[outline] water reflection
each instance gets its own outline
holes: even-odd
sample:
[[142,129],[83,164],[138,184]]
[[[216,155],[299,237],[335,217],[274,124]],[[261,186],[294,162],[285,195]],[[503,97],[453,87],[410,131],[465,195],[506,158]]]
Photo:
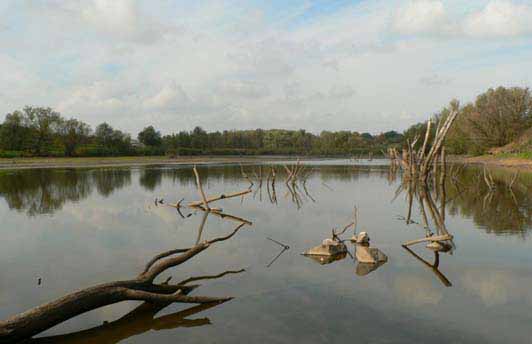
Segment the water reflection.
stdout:
[[[124,321],[102,324],[102,320],[118,319],[132,308],[112,307],[84,315],[49,331],[45,335],[71,334],[38,339],[33,342],[93,342],[119,341],[141,343],[196,342],[213,340],[229,343],[239,339],[249,342],[288,342],[300,340],[303,332],[306,342],[335,342],[347,340],[402,342],[501,342],[526,342],[530,317],[530,242],[481,234],[473,222],[474,215],[462,216],[463,198],[468,199],[477,188],[487,189],[486,185],[470,167],[449,172],[445,196],[437,196],[431,188],[431,200],[423,199],[423,204],[433,237],[441,234],[431,213],[439,213],[458,247],[453,256],[426,247],[428,242],[404,249],[400,245],[408,239],[427,238],[420,202],[420,190],[410,193],[404,188],[395,202],[390,204],[394,189],[401,184],[401,175],[379,167],[327,166],[309,168],[308,192],[314,201],[305,195],[302,180],[297,184],[302,201],[300,212],[286,185],[282,166],[277,168],[276,203],[264,167],[261,199],[256,166],[245,166],[247,173],[255,181],[253,191],[242,204],[239,198],[224,201],[224,210],[254,219],[255,231],[245,231],[232,242],[212,248],[212,253],[191,262],[178,273],[186,276],[217,271],[242,263],[250,269],[242,277],[206,285],[206,294],[238,296],[234,301],[205,313],[212,321],[212,326],[198,326],[209,319],[176,315],[174,326],[182,328],[177,331],[156,331],[164,326],[153,311],[141,319],[123,317]],[[183,209],[183,218],[173,209],[153,202],[155,197],[175,202],[184,196],[183,206],[198,198],[192,172],[184,168],[152,167],[148,169],[100,170],[78,170],[90,191],[85,202],[64,207],[56,216],[34,220],[11,215],[4,202],[4,244],[1,248],[3,265],[0,293],[2,319],[81,287],[130,275],[145,263],[144,259],[163,249],[193,245],[216,233],[225,233],[231,223],[210,215],[204,232],[188,223],[202,224],[204,213]],[[362,263],[346,256],[356,254],[351,243],[347,243],[350,253],[314,262],[298,255],[302,251],[321,242],[338,220],[347,218],[352,203],[360,206],[362,217],[361,228],[367,230],[390,259],[385,265]],[[201,168],[207,195],[214,195],[247,188],[249,184],[242,177],[239,166],[214,166]],[[492,174],[497,186],[490,196],[481,193],[474,205],[488,210],[496,204],[500,193],[514,199],[504,182],[514,176]],[[514,210],[523,217],[531,212],[523,175],[511,188],[520,209]],[[504,234],[525,234],[532,226],[523,221],[521,230],[513,230],[511,220]],[[399,212],[406,220],[409,200],[413,205],[408,226],[393,219]],[[43,287],[27,284],[37,275],[45,277]],[[5,174],[0,178],[1,194],[6,200]],[[412,321],[416,321],[416,331],[405,333]],[[72,173],[67,170],[49,170],[57,174]],[[112,215],[99,215],[109,209],[113,209]],[[57,184],[58,176],[52,175],[48,178]],[[269,242],[266,237],[279,241],[280,245]],[[71,182],[62,185],[76,190]],[[104,203],[97,195],[109,197]],[[27,198],[36,198],[29,189]],[[175,312],[172,307],[159,312]],[[66,199],[63,204],[79,201]],[[102,223],[95,231],[94,222]]]
[[[492,190],[485,182],[480,168],[470,167],[450,167],[445,187],[447,194],[446,208],[451,215],[459,214],[472,219],[487,232],[499,235],[517,234],[524,237],[532,226],[532,201],[530,189],[531,181],[530,176],[522,175],[509,187],[514,175],[508,172],[496,171],[492,173],[495,186]],[[132,170],[128,168],[107,168],[105,169],[41,169],[10,171],[0,173],[0,195],[7,203],[9,208],[25,212],[29,216],[44,214],[52,214],[63,207],[65,203],[78,202],[90,196],[94,189],[101,196],[108,197],[115,191],[131,185],[132,179]],[[266,166],[262,175],[265,183],[259,183],[256,179],[253,187],[255,199],[276,204],[283,200],[292,201],[299,209],[307,202],[314,203],[319,201],[313,190],[309,189],[306,182],[307,178],[319,178],[323,186],[334,191],[327,185],[333,181],[356,182],[364,178],[382,178],[387,180],[389,184],[397,183],[397,171],[383,166],[323,166],[306,170],[304,178],[294,185],[285,185],[284,180],[287,176],[281,167],[276,166],[277,183],[272,185],[270,172]],[[175,184],[188,187],[194,183],[194,177],[188,168],[147,167],[139,170],[138,182],[145,191],[154,191],[160,186],[163,180],[170,180]],[[207,185],[222,183],[245,183],[239,166],[217,166],[201,170]],[[246,166],[247,174],[256,178],[258,168]],[[414,199],[410,197],[407,201],[411,203]],[[404,184],[398,189],[403,192]],[[364,188],[363,182],[359,187]]]
[[141,171],[139,182],[146,190],[151,191],[155,190],[161,183],[162,181],[163,174],[163,170],[161,169],[146,168]]
[[523,175],[510,187],[513,174],[506,171],[492,171],[494,187],[490,188],[486,183],[483,177],[483,169],[470,167],[462,168],[460,172],[451,175],[446,184],[449,199],[448,204],[448,210],[450,214],[459,214],[471,218],[488,233],[499,235],[516,234],[524,237],[532,226],[532,201],[530,189],[530,176]]
[[220,305],[219,303],[202,304],[171,314],[158,317],[155,316],[169,305],[164,303],[160,304],[144,303],[139,306],[129,313],[119,319],[90,329],[63,335],[43,337],[26,341],[29,344],[43,344],[48,343],[67,344],[86,343],[111,344],[118,343],[134,336],[150,331],[156,331],[180,328],[181,327],[197,327],[211,324],[210,318],[206,318],[186,319],[189,317],[201,312]]
[[65,202],[76,202],[89,196],[94,182],[89,174],[84,171],[76,170],[58,170],[43,169],[39,170],[28,170],[18,171],[11,173],[5,173],[0,176],[0,194],[6,201],[10,209],[16,209],[20,211],[24,211],[30,216],[41,214],[50,214],[61,208]]
[[[205,275],[190,277],[175,284],[170,284],[171,276],[161,283],[155,280],[169,270],[190,260],[216,243],[225,241],[230,239],[245,226],[251,226],[251,222],[223,212],[214,208],[210,208],[208,204],[229,197],[216,197],[207,199],[203,191],[199,174],[194,166],[198,188],[201,192],[203,202],[189,202],[187,207],[204,213],[198,232],[198,240],[194,246],[163,251],[149,261],[142,272],[132,279],[109,282],[82,289],[3,320],[0,320],[0,343],[10,343],[29,339],[55,326],[80,315],[103,307],[126,301],[142,301],[146,303],[119,320],[87,331],[82,331],[75,334],[42,339],[51,342],[79,342],[79,340],[99,342],[105,337],[105,342],[114,343],[135,334],[143,333],[150,329],[171,328],[188,325],[194,326],[198,321],[185,321],[184,317],[190,315],[189,311],[154,319],[155,314],[175,302],[189,304],[217,305],[229,301],[233,297],[218,297],[190,296],[189,294],[200,285],[189,285],[193,282],[218,279],[227,275],[242,273],[244,269],[226,271],[216,275]],[[238,222],[237,226],[228,234],[199,242],[207,217],[210,213],[220,218]],[[200,320],[199,325],[206,324],[208,320]],[[203,307],[193,312],[209,308]]]
[[130,185],[131,183],[131,169],[97,169],[90,172],[93,181],[96,187],[97,192],[102,196],[107,197],[117,190],[121,189]]
[[[408,208],[406,216],[404,219],[407,225],[414,224],[420,226],[424,229],[424,236],[418,239],[408,241],[402,244],[403,248],[421,263],[430,268],[443,284],[448,287],[453,286],[445,275],[441,273],[439,269],[440,259],[440,253],[447,253],[452,254],[455,247],[452,234],[448,231],[445,220],[446,216],[447,194],[445,179],[432,178],[440,182],[430,183],[421,182],[414,178],[409,178],[409,175],[404,173],[402,183],[397,192],[405,191],[408,204]],[[434,252],[434,262],[430,263],[409,247],[423,245],[426,250]],[[415,203],[421,217],[421,222],[412,221],[414,206]],[[439,206],[436,204],[435,199],[439,202]]]

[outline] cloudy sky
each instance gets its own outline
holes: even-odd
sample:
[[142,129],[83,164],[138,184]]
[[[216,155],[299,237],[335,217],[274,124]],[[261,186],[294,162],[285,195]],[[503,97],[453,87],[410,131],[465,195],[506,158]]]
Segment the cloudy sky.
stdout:
[[151,123],[166,133],[201,126],[207,129],[302,128],[312,131],[347,129],[374,133],[394,129],[401,130],[435,112],[455,97],[466,103],[491,86],[529,86],[532,80],[532,0],[358,0],[180,1],[174,0],[0,0],[0,111],[2,115],[27,105],[53,107],[67,117],[77,117],[94,126],[103,121],[132,133]]

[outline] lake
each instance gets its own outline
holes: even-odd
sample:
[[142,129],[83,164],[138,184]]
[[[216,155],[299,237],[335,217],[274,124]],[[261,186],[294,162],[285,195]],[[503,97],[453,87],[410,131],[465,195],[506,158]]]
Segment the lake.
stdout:
[[[274,163],[277,174],[275,199],[266,180],[271,165],[244,165],[244,171],[254,182],[253,191],[245,196],[221,200],[211,205],[222,208],[224,213],[252,221],[228,241],[219,242],[184,264],[162,274],[161,281],[172,275],[173,281],[245,268],[244,272],[202,282],[193,295],[235,297],[231,301],[213,306],[171,304],[156,314],[134,314],[124,321],[117,320],[140,306],[140,302],[126,302],[104,307],[74,318],[39,335],[55,343],[289,343],[293,342],[316,343],[360,342],[373,343],[532,343],[532,199],[530,174],[521,173],[510,188],[513,172],[492,170],[495,190],[487,188],[481,168],[453,166],[448,172],[444,210],[441,206],[442,195],[433,194],[433,202],[453,240],[449,252],[434,253],[423,243],[403,248],[402,243],[426,237],[423,212],[428,219],[431,234],[437,235],[437,219],[414,193],[408,222],[409,191],[399,172],[392,172],[385,161],[324,160],[304,162],[306,183],[299,182],[294,194],[284,184],[286,173],[282,163]],[[0,243],[0,316],[1,320],[79,289],[104,282],[134,278],[152,257],[163,251],[184,247],[231,232],[237,223],[233,219],[207,215],[198,210],[182,209],[181,214],[165,204],[200,200],[191,166],[152,166],[139,168],[44,169],[2,171],[0,175],[0,206],[2,239]],[[300,254],[330,237],[333,228],[340,230],[352,220],[355,205],[358,212],[357,231],[367,231],[371,243],[389,258],[383,265],[368,268],[353,259],[354,246],[348,242],[349,254],[331,263]],[[249,185],[238,165],[198,166],[207,197],[248,189]],[[350,228],[343,237],[349,239],[354,232]],[[258,182],[261,167],[263,178],[261,189]]]

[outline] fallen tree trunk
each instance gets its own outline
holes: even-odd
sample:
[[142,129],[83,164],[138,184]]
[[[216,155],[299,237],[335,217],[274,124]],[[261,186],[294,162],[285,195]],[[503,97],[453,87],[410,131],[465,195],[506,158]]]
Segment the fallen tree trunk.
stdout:
[[[229,239],[239,231],[246,223],[241,223],[228,235],[203,242],[190,248],[173,250],[157,256],[149,263],[145,270],[134,279],[101,284],[74,292],[56,300],[34,308],[0,322],[0,343],[12,343],[32,337],[50,328],[76,316],[101,307],[124,301],[144,301],[152,303],[174,303],[172,302],[203,304],[207,303],[228,301],[232,297],[221,297],[187,296],[188,292],[192,291],[195,287],[186,285],[191,279],[186,280],[175,285],[164,284],[157,284],[153,282],[160,274],[169,269],[185,262],[207,249],[213,243]],[[197,280],[205,278],[195,278],[192,280]]]

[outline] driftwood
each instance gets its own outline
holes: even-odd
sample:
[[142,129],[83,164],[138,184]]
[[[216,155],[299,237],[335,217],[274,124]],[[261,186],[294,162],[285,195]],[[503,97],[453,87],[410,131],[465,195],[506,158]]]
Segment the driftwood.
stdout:
[[[229,297],[188,296],[188,294],[198,286],[187,285],[191,280],[190,278],[174,285],[163,283],[156,283],[155,279],[169,269],[184,263],[210,247],[214,243],[227,240],[237,233],[245,224],[243,222],[227,235],[203,242],[189,248],[171,250],[158,255],[149,262],[144,271],[133,279],[106,283],[80,290],[43,305],[34,308],[0,322],[0,343],[12,343],[32,337],[50,328],[76,316],[101,307],[124,301],[143,301],[151,303],[193,303],[200,304],[224,302],[233,299]],[[208,278],[207,276],[192,279],[195,281]]]
[[[219,209],[209,208],[208,204],[217,200],[245,194],[250,191],[207,199],[202,187],[201,180],[196,168],[194,167],[196,182],[202,199],[201,203],[195,202],[188,206],[204,211],[205,213],[201,223],[197,242],[194,246],[187,248],[175,249],[160,253],[148,262],[144,270],[133,279],[106,283],[80,290],[43,305],[34,308],[0,322],[0,343],[11,343],[32,337],[52,327],[76,316],[101,307],[124,301],[143,301],[153,303],[171,303],[175,302],[204,304],[213,302],[218,303],[228,301],[232,297],[220,297],[191,296],[187,295],[198,286],[186,285],[193,281],[214,278],[210,276],[203,276],[190,278],[173,285],[166,283],[156,283],[155,281],[162,273],[187,261],[205,250],[215,243],[227,240],[234,236],[244,225],[251,225],[250,221],[234,216],[222,213]],[[230,234],[207,241],[199,242],[202,229],[209,213],[219,217],[232,219],[239,223]],[[173,206],[179,210],[182,200]]]
[[[221,209],[210,208],[209,204],[220,200],[242,196],[242,197],[249,193],[253,192],[250,188],[243,191],[227,194],[223,194],[216,196],[207,198],[204,192],[202,187],[201,178],[195,166],[194,166],[193,170],[196,178],[196,182],[201,199],[200,201],[194,201],[187,204],[186,206],[190,208],[194,208],[204,210],[204,211],[221,212]],[[179,210],[182,206],[183,198],[180,201],[174,204],[167,204],[167,206],[173,207]]]
[[[246,190],[229,194],[222,194],[217,196],[206,198],[205,201],[196,201],[188,203],[187,207],[197,207],[203,205],[205,203],[209,204],[213,202],[225,199],[232,198],[245,195],[252,192],[249,188]],[[177,204],[173,206],[177,206],[179,204]]]
[[452,240],[454,236],[447,234],[445,235],[432,236],[414,240],[409,241],[403,244],[403,246],[409,246],[420,243],[425,242],[435,242],[448,240]]
[[204,192],[203,189],[200,177],[198,172],[196,166],[194,166],[193,169],[195,175],[196,181],[197,186],[201,196],[203,205],[205,209],[209,210],[209,208],[207,200]]

